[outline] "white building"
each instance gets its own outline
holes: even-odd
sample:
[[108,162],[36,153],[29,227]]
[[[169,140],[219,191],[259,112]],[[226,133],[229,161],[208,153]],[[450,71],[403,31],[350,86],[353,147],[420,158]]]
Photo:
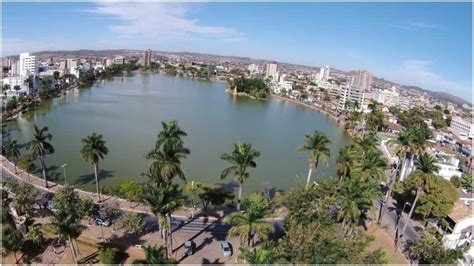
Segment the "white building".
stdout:
[[105,61],[105,66],[108,67],[112,65],[113,64],[113,60],[109,58],[108,57]]
[[360,110],[362,109],[362,105],[364,101],[365,94],[363,90],[360,88],[352,86],[348,86],[350,87],[342,87],[340,90],[340,97],[339,101],[338,110],[346,110],[346,106],[348,102],[354,102],[358,104]]
[[452,119],[450,127],[448,129],[462,140],[466,140],[467,138],[471,138],[471,140],[474,136],[474,126],[471,121],[466,120],[461,117],[455,115]]
[[125,60],[123,56],[116,56],[113,61],[113,64],[124,64],[124,62]]
[[[474,227],[474,217],[471,206],[465,204],[467,203],[460,200],[455,203],[452,213],[448,217],[448,223],[450,219],[454,225],[452,228],[451,232],[444,235],[443,240],[444,247],[448,249],[455,249],[463,246],[468,243],[470,246],[464,254],[464,258],[461,262],[460,260],[458,265],[472,265],[474,258],[474,247],[473,243],[474,237],[473,233]],[[469,203],[472,204],[472,201]]]
[[38,69],[36,57],[27,53],[22,53],[20,54],[19,65],[19,70],[18,72],[20,76],[28,76],[35,75],[38,73]]
[[266,78],[271,77],[275,80],[279,79],[278,78],[277,65],[276,63],[269,63],[268,65],[267,63],[265,75]]
[[320,70],[318,80],[323,81],[323,80],[327,81],[329,78],[329,76],[330,68],[327,66],[323,67],[321,67]]
[[259,66],[253,63],[249,65],[247,69],[252,73],[255,72],[259,72]]
[[75,58],[68,58],[67,61],[67,68],[69,69],[73,69],[74,67],[74,69],[78,67],[78,60]]
[[365,70],[359,70],[356,74],[351,77],[351,80],[350,85],[361,89],[363,91],[369,91],[371,83],[372,83],[372,77],[371,73]]

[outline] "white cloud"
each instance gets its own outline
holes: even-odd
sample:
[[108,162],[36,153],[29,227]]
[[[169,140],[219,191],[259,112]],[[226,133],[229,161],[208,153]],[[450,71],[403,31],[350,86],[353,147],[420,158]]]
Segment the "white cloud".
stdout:
[[139,38],[143,40],[149,40],[156,42],[174,40],[188,40],[206,38],[215,38],[215,40],[228,41],[239,41],[245,39],[243,34],[231,28],[219,26],[213,26],[203,25],[198,19],[194,19],[189,17],[190,10],[188,5],[181,3],[119,3],[103,2],[98,4],[95,8],[88,11],[97,14],[110,16],[120,21],[108,29],[122,38]]
[[393,69],[386,71],[379,71],[378,74],[388,79],[401,84],[418,86],[425,89],[437,91],[441,91],[451,93],[466,99],[470,100],[472,95],[471,88],[465,85],[445,78],[430,69],[431,62],[426,60],[405,60],[401,66],[394,67]]
[[438,30],[446,28],[443,25],[434,23],[430,23],[419,21],[409,21],[408,23],[398,24],[388,23],[387,26],[394,28],[405,30],[421,31],[424,30]]

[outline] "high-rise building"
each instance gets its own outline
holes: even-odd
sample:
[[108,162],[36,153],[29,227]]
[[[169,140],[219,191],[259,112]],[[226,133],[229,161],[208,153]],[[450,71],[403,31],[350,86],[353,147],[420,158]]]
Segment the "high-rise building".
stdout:
[[320,70],[318,79],[321,81],[324,80],[328,80],[329,78],[329,76],[330,68],[327,66],[323,67],[321,67]]
[[364,91],[369,91],[371,83],[372,83],[372,77],[371,73],[365,70],[359,70],[356,74],[351,77],[351,81],[350,85],[353,86],[357,87],[363,90]]
[[25,76],[36,75],[38,72],[38,66],[37,61],[35,56],[31,55],[28,53],[22,53],[20,54],[19,67],[19,71],[18,71],[20,76]]
[[257,65],[253,63],[248,66],[248,70],[251,72],[258,72],[259,70],[259,69],[258,65]]
[[66,59],[60,59],[60,63],[59,68],[60,70],[64,70],[68,68],[68,60]]
[[277,79],[278,72],[277,71],[277,66],[276,62],[272,62],[274,63],[268,63],[266,67],[266,73],[265,77],[272,77],[273,79]]
[[78,60],[75,58],[71,58],[67,59],[67,68],[70,69],[74,69],[78,67]]
[[364,101],[365,94],[363,90],[357,87],[353,86],[348,86],[350,87],[342,87],[340,90],[340,97],[339,101],[338,110],[345,111],[348,103],[351,102],[358,106],[358,110],[362,110],[362,105]]
[[457,116],[452,117],[452,118],[450,127],[448,129],[457,136],[462,139],[473,138],[474,138],[474,125],[472,121],[473,120],[469,120],[463,119],[464,118]]
[[123,56],[116,56],[113,61],[113,64],[124,64],[124,62],[125,60]]
[[144,67],[146,67],[150,66],[151,63],[152,53],[150,49],[149,49],[145,51],[144,60]]

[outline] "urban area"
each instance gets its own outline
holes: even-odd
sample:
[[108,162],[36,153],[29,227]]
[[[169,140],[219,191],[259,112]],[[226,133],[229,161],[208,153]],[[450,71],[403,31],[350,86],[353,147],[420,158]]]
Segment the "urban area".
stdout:
[[[2,58],[2,185],[3,263],[79,264],[96,263],[241,263],[256,264],[279,263],[360,263],[366,264],[397,263],[471,264],[474,257],[473,239],[474,217],[472,210],[472,142],[474,131],[472,104],[414,87],[401,85],[374,76],[367,70],[342,71],[329,66],[313,67],[239,57],[204,54],[134,50],[79,50],[20,54]],[[318,131],[301,136],[301,151],[310,155],[307,182],[299,188],[281,193],[266,191],[242,197],[242,185],[249,176],[248,169],[256,167],[261,152],[243,142],[221,157],[230,166],[222,171],[222,177],[235,177],[241,191],[229,191],[220,186],[187,181],[180,165],[190,151],[185,146],[186,129],[179,126],[179,121],[164,121],[153,150],[146,157],[150,164],[146,183],[126,182],[120,185],[99,187],[97,176],[99,162],[108,154],[103,136],[93,133],[83,140],[82,157],[94,167],[97,188],[90,192],[48,180],[44,158],[54,151],[48,127],[35,127],[34,137],[27,143],[19,143],[9,136],[8,125],[48,101],[63,97],[73,90],[88,90],[93,83],[109,79],[123,79],[138,73],[154,73],[191,79],[227,82],[227,93],[260,101],[292,102],[323,114],[346,131],[354,143],[339,150],[329,150],[330,137]],[[325,180],[314,180],[330,155],[336,158],[336,177]],[[59,169],[66,175],[66,164]]]

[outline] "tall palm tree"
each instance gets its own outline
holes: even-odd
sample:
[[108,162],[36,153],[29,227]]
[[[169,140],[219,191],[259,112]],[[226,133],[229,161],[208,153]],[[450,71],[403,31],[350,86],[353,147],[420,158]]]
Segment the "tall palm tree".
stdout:
[[232,213],[223,220],[233,226],[228,232],[230,236],[234,236],[239,235],[241,243],[245,243],[246,241],[248,247],[250,247],[251,243],[254,239],[254,235],[258,235],[261,240],[266,240],[269,236],[274,230],[273,226],[264,219],[268,206],[264,201],[264,198],[260,198],[256,200],[249,200],[244,202],[245,212],[241,212],[237,211]]
[[171,182],[174,177],[178,177],[186,183],[186,178],[184,170],[181,165],[181,160],[186,158],[190,152],[188,148],[183,147],[183,143],[178,140],[169,140],[171,141],[161,143],[163,144],[161,148],[152,150],[146,157],[153,160],[150,166],[150,171],[160,171],[160,176],[164,177],[167,182]]
[[84,145],[80,151],[84,160],[91,163],[93,167],[95,176],[96,187],[96,191],[98,196],[98,201],[101,202],[100,195],[100,190],[98,174],[99,174],[99,161],[103,159],[108,153],[108,148],[106,147],[106,143],[103,139],[103,136],[94,132],[90,135],[81,140]]
[[166,247],[153,245],[154,246],[145,246],[144,245],[143,250],[145,254],[145,259],[143,260],[137,260],[133,261],[133,264],[155,264],[153,265],[160,264],[176,264],[177,262],[172,259],[167,259],[166,256]]
[[356,147],[357,151],[358,149],[362,155],[367,154],[365,153],[376,151],[377,149],[376,144],[377,146],[378,141],[377,137],[371,134],[367,135],[366,134],[363,138],[359,139],[355,147]]
[[234,144],[234,149],[232,154],[225,153],[221,155],[221,159],[228,162],[232,165],[224,169],[221,175],[221,179],[226,178],[232,171],[235,176],[235,178],[239,184],[239,192],[238,197],[237,210],[240,211],[242,195],[242,186],[244,181],[249,177],[249,173],[247,171],[247,167],[256,168],[257,165],[254,159],[260,156],[260,152],[257,150],[252,148],[252,145],[247,143],[239,144]]
[[270,247],[266,247],[264,246],[257,249],[254,249],[253,251],[249,248],[244,246],[240,246],[239,248],[240,252],[239,256],[238,256],[240,260],[251,265],[260,264],[266,264],[285,263],[282,258],[279,258],[279,257],[275,251]]
[[339,205],[338,218],[342,222],[341,227],[342,232],[347,235],[351,233],[353,224],[357,223],[368,210],[373,207],[373,201],[381,195],[377,185],[372,179],[367,182],[361,182],[355,178],[352,178],[342,182],[338,198]]
[[349,176],[350,174],[351,169],[354,165],[355,160],[354,159],[354,152],[352,151],[350,146],[346,146],[339,151],[339,155],[336,162],[336,169],[337,173],[341,180]]
[[16,163],[18,159],[20,156],[20,150],[16,140],[14,140],[10,138],[8,138],[8,139],[5,146],[6,146],[6,149],[5,150],[7,158],[9,158],[13,163],[15,167],[15,175],[17,172],[17,165]]
[[414,199],[407,219],[401,232],[401,236],[403,236],[409,221],[410,220],[416,205],[419,199],[419,197],[426,189],[435,177],[434,173],[438,171],[439,167],[435,165],[436,159],[430,155],[426,153],[424,153],[417,159],[415,163],[416,169],[415,173],[411,177],[415,183],[417,188],[415,194],[415,199]]
[[44,127],[40,129],[34,124],[34,134],[33,138],[27,145],[27,149],[31,150],[34,157],[40,159],[45,187],[48,188],[47,175],[47,171],[45,163],[45,155],[54,153],[54,147],[48,141],[52,140],[52,135],[49,133],[47,133],[49,127]]
[[170,221],[172,212],[184,205],[184,202],[186,198],[177,184],[173,184],[168,182],[161,177],[157,176],[152,176],[153,174],[149,173],[150,180],[144,188],[144,192],[143,199],[149,206],[153,214],[158,218],[159,222],[161,236],[165,238],[166,245],[172,252],[172,233]]
[[378,151],[370,151],[364,155],[362,159],[357,168],[361,171],[361,176],[364,180],[373,179],[377,181],[382,181],[385,176],[384,170],[386,169],[387,165],[386,161],[383,159]]
[[415,137],[414,133],[412,129],[406,129],[401,132],[396,140],[390,141],[388,142],[390,143],[394,143],[397,145],[398,149],[397,154],[399,155],[401,166],[399,178],[400,182],[401,181],[405,178],[406,168],[408,167],[409,161],[411,158],[412,153],[415,151]]
[[172,121],[165,122],[161,122],[163,128],[161,132],[158,135],[158,139],[155,146],[155,149],[159,149],[164,143],[169,142],[178,141],[182,141],[181,138],[187,136],[187,133],[180,128],[178,124],[178,121],[174,120],[170,120]]
[[306,187],[308,187],[310,183],[310,180],[312,172],[317,169],[320,158],[324,164],[328,166],[328,158],[332,155],[328,146],[331,142],[327,136],[327,135],[323,133],[316,130],[314,134],[305,134],[305,144],[300,146],[298,149],[300,151],[305,151],[309,152],[309,169],[307,178]]

